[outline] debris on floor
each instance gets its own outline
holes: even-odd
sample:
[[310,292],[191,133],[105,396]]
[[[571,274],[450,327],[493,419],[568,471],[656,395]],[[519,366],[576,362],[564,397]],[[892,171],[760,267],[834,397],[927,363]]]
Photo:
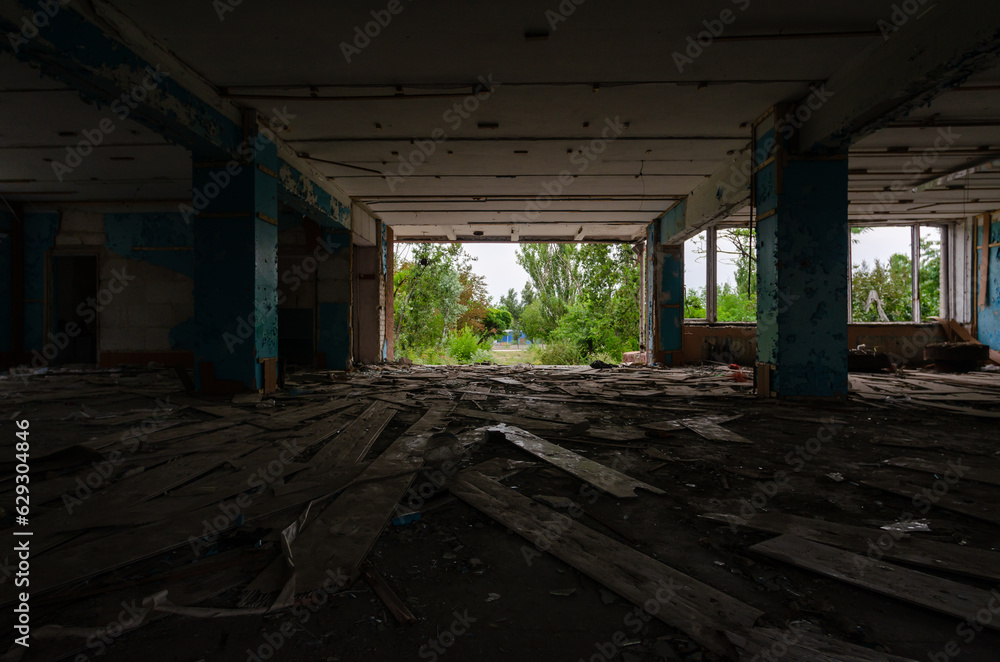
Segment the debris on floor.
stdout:
[[[666,370],[643,367],[424,367],[393,363],[346,375],[317,371],[290,372],[284,389],[263,398],[258,394],[194,397],[169,369],[55,370],[0,380],[2,421],[30,421],[31,514],[26,525],[15,521],[17,491],[13,458],[4,458],[0,527],[31,530],[32,651],[27,658],[16,645],[1,659],[73,659],[101,642],[102,659],[248,659],[291,614],[303,618],[298,634],[281,635],[293,659],[397,659],[450,630],[458,659],[500,659],[542,650],[544,659],[620,659],[742,660],[783,649],[782,660],[905,660],[925,657],[917,641],[935,639],[987,606],[1000,575],[1000,436],[988,419],[1000,417],[1000,375],[977,372],[959,376],[909,372],[853,375],[850,401],[824,404],[759,401],[728,366]],[[964,659],[985,660],[1000,640],[995,619],[966,651]],[[14,581],[1,582],[0,601],[9,610],[20,600]],[[163,646],[183,637],[186,657],[169,657]]]

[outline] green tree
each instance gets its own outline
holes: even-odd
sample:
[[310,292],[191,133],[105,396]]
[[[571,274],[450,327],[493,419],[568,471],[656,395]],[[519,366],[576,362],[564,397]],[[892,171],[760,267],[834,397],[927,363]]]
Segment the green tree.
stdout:
[[580,292],[581,275],[577,258],[578,248],[571,244],[524,244],[519,247],[516,256],[517,261],[529,275],[533,289],[540,304],[548,326],[554,327],[569,307],[575,304]]
[[512,327],[513,317],[509,311],[505,308],[490,308],[488,311],[484,320],[484,330],[480,335],[480,340],[495,340],[503,336],[504,332]]
[[401,356],[412,355],[434,348],[442,347],[449,331],[453,330],[465,309],[460,300],[463,289],[459,271],[464,252],[460,245],[416,244],[404,248],[399,252],[402,259],[394,276],[394,324],[397,350]]
[[499,301],[500,307],[504,308],[509,311],[513,319],[519,319],[524,307],[519,300],[518,294],[515,289],[512,288],[508,290],[506,295],[500,297]]

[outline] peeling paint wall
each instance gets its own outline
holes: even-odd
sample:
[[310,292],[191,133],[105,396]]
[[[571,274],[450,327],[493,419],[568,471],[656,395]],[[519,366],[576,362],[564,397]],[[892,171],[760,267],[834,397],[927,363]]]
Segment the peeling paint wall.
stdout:
[[847,207],[847,158],[838,160],[773,162],[762,170],[756,184],[758,217],[774,212],[758,221],[757,238],[758,264],[758,361],[779,366],[772,378],[772,387],[779,395],[789,397],[844,397],[847,392],[847,272],[848,254]]
[[978,339],[995,350],[1000,350],[1000,211],[988,216],[990,222],[987,270],[987,283],[985,307],[980,306],[981,296],[981,280],[983,233],[982,219],[976,223],[976,257],[973,278],[975,282]]

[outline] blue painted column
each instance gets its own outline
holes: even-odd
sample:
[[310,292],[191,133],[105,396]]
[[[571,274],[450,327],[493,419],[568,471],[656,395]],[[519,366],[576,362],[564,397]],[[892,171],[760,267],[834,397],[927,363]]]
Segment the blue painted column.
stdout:
[[263,388],[263,368],[259,360],[278,357],[277,270],[278,160],[276,147],[262,134],[248,137],[248,158],[242,161],[195,163],[193,181],[195,270],[194,303],[197,343],[195,348],[196,386],[204,389],[202,363],[212,363],[215,380],[237,382],[250,389]]
[[676,365],[675,353],[680,353],[682,346],[684,310],[683,302],[684,286],[684,244],[662,245],[663,225],[673,223],[672,214],[685,214],[684,204],[680,203],[668,212],[661,220],[652,224],[650,232],[650,240],[652,267],[652,295],[651,300],[653,328],[652,333],[652,349],[654,362],[664,365]]
[[771,390],[780,397],[823,398],[845,398],[848,391],[847,348],[848,301],[848,163],[846,154],[816,158],[790,154],[782,138],[777,140],[775,129],[763,126],[755,145],[755,194],[757,218],[758,290],[757,318],[758,362],[772,365]]

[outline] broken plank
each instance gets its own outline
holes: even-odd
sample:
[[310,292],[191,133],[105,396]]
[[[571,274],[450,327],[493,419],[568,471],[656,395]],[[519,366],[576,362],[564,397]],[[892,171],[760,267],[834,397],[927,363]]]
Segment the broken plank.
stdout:
[[[994,593],[885,562],[871,562],[866,557],[789,535],[784,535],[749,548],[759,554],[909,603],[962,619],[975,619],[977,613],[996,600]],[[1000,621],[984,624],[996,630],[1000,630]]]
[[570,429],[568,424],[541,420],[516,415],[462,408],[454,410],[454,415],[469,418],[513,425],[524,428],[549,431],[566,431]]
[[887,464],[893,466],[941,476],[953,476],[957,478],[968,479],[977,482],[1000,486],[1000,471],[984,467],[966,466],[962,461],[961,457],[957,463],[947,462],[937,462],[915,457],[898,457],[883,461]]
[[958,486],[950,486],[949,491],[942,495],[932,492],[931,486],[920,486],[898,480],[884,479],[861,480],[861,484],[908,498],[913,504],[938,507],[996,524],[1000,524],[1000,508],[997,504],[996,490],[989,488],[980,488],[966,483]]
[[362,567],[363,576],[374,592],[397,621],[402,624],[410,624],[415,623],[417,619],[374,567],[371,563],[366,561]]
[[[683,631],[699,643],[727,659],[736,659],[735,650],[723,633],[729,629],[752,626],[763,613],[660,562],[549,509],[475,471],[467,471],[459,474],[450,491],[458,497],[532,542],[544,542],[546,551],[637,605],[646,605],[651,601],[659,604],[659,609],[649,611],[662,621]],[[542,553],[525,545],[522,549],[526,557]]]
[[701,418],[694,418],[682,419],[680,423],[697,434],[706,439],[714,441],[724,441],[749,444],[753,443],[748,439],[732,431],[725,429],[710,417],[705,417]]
[[296,480],[312,480],[337,466],[360,462],[396,413],[383,402],[377,402],[370,405],[366,410],[339,433],[333,437],[315,454],[310,462],[310,467]]
[[748,519],[729,514],[711,513],[700,517],[732,525],[779,534],[788,534],[859,553],[872,554],[871,562],[882,558],[928,568],[994,581],[1000,581],[1000,553],[940,542],[888,531],[835,523],[779,513],[758,513]]
[[664,491],[637,479],[632,478],[613,469],[583,457],[567,449],[558,446],[516,427],[501,425],[488,428],[491,432],[501,433],[511,443],[601,490],[620,498],[637,498],[635,489],[640,488],[656,494],[664,494]]
[[[296,595],[320,588],[327,579],[327,569],[355,577],[375,541],[381,533],[423,462],[423,449],[433,429],[446,425],[452,406],[443,406],[431,409],[384,452],[325,510],[297,536],[292,546],[295,569],[293,578]],[[263,592],[272,587],[263,585],[257,588]],[[273,568],[264,571],[273,577]]]

